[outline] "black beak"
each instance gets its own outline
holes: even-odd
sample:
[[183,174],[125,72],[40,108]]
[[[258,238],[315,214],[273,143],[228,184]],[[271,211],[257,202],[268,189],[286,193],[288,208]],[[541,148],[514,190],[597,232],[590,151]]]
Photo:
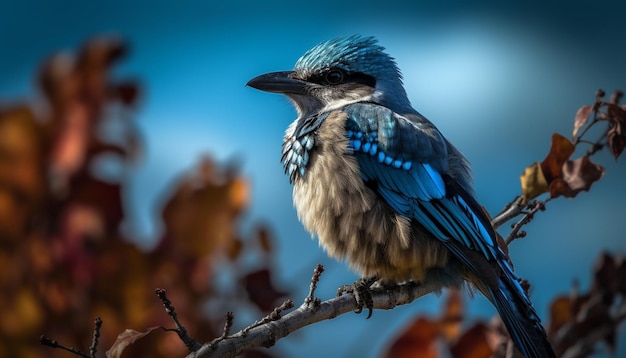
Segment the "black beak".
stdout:
[[293,78],[294,71],[282,71],[280,72],[273,72],[260,75],[254,78],[247,83],[247,86],[260,90],[269,92],[289,94],[304,94],[307,82]]

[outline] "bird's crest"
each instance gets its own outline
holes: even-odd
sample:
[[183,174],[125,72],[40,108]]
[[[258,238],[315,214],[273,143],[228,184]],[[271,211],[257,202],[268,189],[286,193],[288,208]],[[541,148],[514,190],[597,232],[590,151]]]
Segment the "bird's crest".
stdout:
[[335,67],[340,68],[347,72],[352,73],[358,72],[375,76],[381,76],[388,75],[400,77],[400,73],[394,59],[384,52],[384,47],[378,45],[377,41],[374,37],[368,36],[353,35],[346,37],[341,37],[322,42],[309,50],[297,61],[294,70],[306,77],[309,74],[319,72],[324,69]]

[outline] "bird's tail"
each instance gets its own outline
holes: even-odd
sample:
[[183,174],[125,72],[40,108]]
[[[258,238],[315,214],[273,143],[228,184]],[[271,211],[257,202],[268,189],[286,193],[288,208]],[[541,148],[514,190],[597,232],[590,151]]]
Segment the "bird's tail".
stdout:
[[546,333],[529,299],[526,295],[520,284],[507,263],[503,263],[501,266],[503,270],[498,287],[490,289],[491,299],[516,346],[526,358],[552,358],[556,356],[550,344],[547,339]]

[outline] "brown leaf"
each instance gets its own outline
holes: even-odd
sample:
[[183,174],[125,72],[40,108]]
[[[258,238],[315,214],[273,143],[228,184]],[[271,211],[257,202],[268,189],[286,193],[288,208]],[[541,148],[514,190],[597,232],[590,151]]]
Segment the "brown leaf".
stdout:
[[149,334],[160,327],[156,326],[154,327],[148,328],[145,332],[141,332],[130,329],[126,329],[123,333],[119,334],[115,342],[107,352],[106,350],[106,358],[120,358],[122,355],[125,348],[132,344],[137,340],[142,338]]
[[624,149],[626,145],[626,134],[624,130],[626,126],[626,109],[614,103],[607,103],[607,111],[608,119],[611,124],[607,134],[607,142],[612,153],[616,159],[617,159]]
[[388,350],[385,355],[386,358],[435,358],[439,357],[437,346],[437,340],[439,333],[439,324],[424,317],[419,317],[398,337],[397,337]]
[[541,164],[541,168],[547,182],[549,184],[555,179],[561,177],[563,168],[563,166],[574,152],[575,147],[568,139],[557,133],[553,133],[550,152]]
[[573,313],[571,305],[571,301],[570,297],[566,296],[557,296],[552,302],[550,306],[550,319],[548,331],[548,336],[553,337],[561,327],[573,320]]
[[582,106],[577,112],[575,116],[573,134],[572,132],[572,137],[576,137],[576,135],[580,129],[584,126],[588,119],[591,112],[594,107],[593,105],[585,105],[587,106]]
[[626,136],[622,129],[620,125],[615,125],[608,130],[607,135],[607,142],[613,156],[617,159],[621,154],[626,146]]
[[262,268],[262,269],[249,273],[242,278],[242,280],[251,302],[255,304],[262,312],[270,312],[276,305],[276,301],[280,298],[285,297],[288,293],[279,291],[276,289],[272,281],[272,272],[266,268]]
[[534,164],[526,168],[524,172],[520,177],[520,179],[522,190],[522,195],[525,202],[529,201],[533,198],[543,193],[547,192],[548,187],[548,183],[543,173],[541,164],[539,162],[535,162]]
[[497,338],[492,336],[491,329],[483,323],[479,322],[463,334],[459,340],[451,349],[452,357],[457,358],[490,358],[494,352]]
[[588,191],[593,183],[599,180],[604,174],[604,168],[598,164],[592,163],[588,156],[584,156],[575,160],[567,161],[563,166],[563,178],[554,181],[549,187],[551,197],[555,198],[561,196],[572,198],[582,191]]

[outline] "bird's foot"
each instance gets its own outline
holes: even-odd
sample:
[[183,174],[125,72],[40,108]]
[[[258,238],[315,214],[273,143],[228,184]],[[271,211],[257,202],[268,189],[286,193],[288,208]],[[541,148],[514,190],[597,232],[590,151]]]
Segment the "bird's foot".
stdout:
[[362,278],[356,281],[350,285],[343,285],[339,287],[337,292],[337,296],[340,296],[344,293],[353,293],[357,306],[357,310],[355,310],[355,313],[362,313],[364,306],[369,310],[367,318],[368,319],[372,316],[373,308],[373,300],[371,294],[370,287],[379,279],[376,277],[365,277],[367,278]]

